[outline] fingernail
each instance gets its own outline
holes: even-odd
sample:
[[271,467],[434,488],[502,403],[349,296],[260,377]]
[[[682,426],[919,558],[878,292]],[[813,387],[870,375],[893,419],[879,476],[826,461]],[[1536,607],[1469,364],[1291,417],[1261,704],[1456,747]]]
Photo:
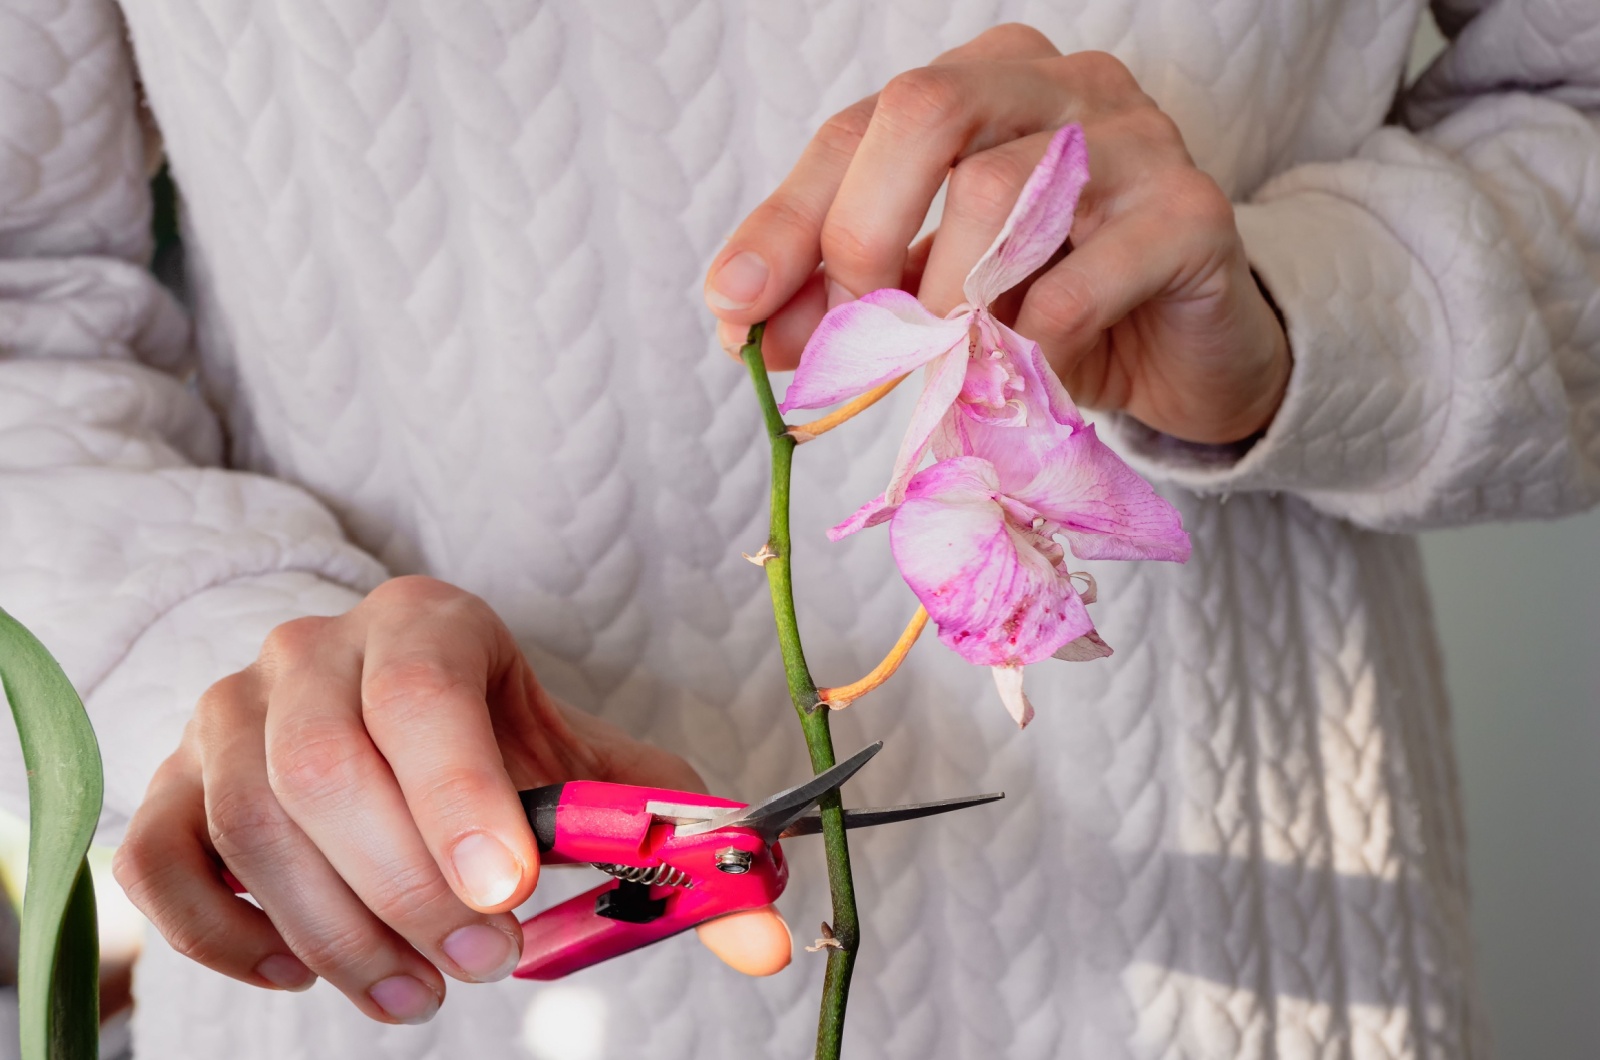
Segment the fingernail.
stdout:
[[827,305],[829,310],[839,305],[855,300],[856,296],[849,291],[842,285],[832,280],[828,280],[826,285],[827,297]]
[[514,941],[505,933],[489,925],[473,924],[459,928],[444,939],[442,948],[448,957],[465,973],[480,982],[492,982],[505,978],[514,968],[520,955]]
[[752,251],[743,251],[726,261],[712,278],[707,295],[708,302],[716,309],[733,311],[747,309],[755,303],[765,288],[769,275],[769,269],[762,257]]
[[483,908],[498,906],[511,898],[521,883],[522,873],[520,865],[507,848],[490,834],[480,832],[468,835],[457,843],[452,854],[452,864],[469,902]]
[[298,992],[308,989],[315,983],[317,976],[295,957],[284,954],[273,954],[263,959],[255,968],[256,973],[273,985],[281,989]]
[[439,998],[431,989],[419,980],[409,975],[396,975],[380,981],[370,988],[369,997],[392,1018],[398,1022],[412,1025],[424,1023],[431,1019],[439,1009]]
[[749,326],[734,324],[724,321],[719,321],[717,328],[717,339],[723,350],[731,356],[738,360],[741,351],[749,332]]

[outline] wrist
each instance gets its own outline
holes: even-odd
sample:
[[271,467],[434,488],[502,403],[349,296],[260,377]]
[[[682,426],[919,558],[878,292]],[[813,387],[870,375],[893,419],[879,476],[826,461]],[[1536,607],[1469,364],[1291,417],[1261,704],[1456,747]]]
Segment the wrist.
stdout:
[[1263,326],[1266,352],[1264,366],[1258,377],[1259,385],[1256,398],[1242,409],[1238,428],[1231,433],[1236,436],[1222,439],[1227,445],[1262,436],[1271,425],[1283,403],[1292,371],[1292,355],[1280,312],[1256,279],[1257,285],[1268,313]]

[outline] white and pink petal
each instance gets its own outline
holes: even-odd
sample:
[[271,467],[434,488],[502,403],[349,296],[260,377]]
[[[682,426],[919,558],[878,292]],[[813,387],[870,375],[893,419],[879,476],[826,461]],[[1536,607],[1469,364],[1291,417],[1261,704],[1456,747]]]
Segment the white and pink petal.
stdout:
[[891,518],[898,506],[890,503],[884,493],[863,505],[846,520],[829,529],[826,533],[830,541],[838,541],[863,529],[879,525]]
[[894,289],[883,289],[831,309],[808,341],[780,409],[784,412],[824,407],[858,395],[920,367],[956,347],[966,348],[969,323],[965,318],[945,320],[926,310],[913,295]]
[[998,237],[967,276],[964,289],[969,304],[985,307],[1046,263],[1066,241],[1071,228],[1080,193],[1089,180],[1088,154],[1082,128],[1074,123],[1059,130],[1051,137],[1044,155],[1030,175]]
[[966,350],[962,347],[950,351],[941,358],[928,365],[923,390],[916,403],[896,457],[884,495],[888,504],[897,506],[904,497],[907,484],[922,462],[934,437],[958,397],[965,378],[968,358]]
[[1091,661],[1111,656],[1114,650],[1101,638],[1098,632],[1092,630],[1069,642],[1055,652],[1052,657],[1058,660],[1074,662]]
[[1025,728],[1034,717],[1034,709],[1024,690],[1024,676],[1022,666],[1018,665],[993,667],[992,674],[1003,704],[1020,729]]
[[1058,437],[1047,448],[1021,450],[995,463],[1005,492],[1026,503],[1055,525],[1079,559],[1148,559],[1184,562],[1190,554],[1190,542],[1177,511],[1098,437],[1092,424]]
[[996,497],[1000,484],[992,466],[979,458],[963,457],[934,464],[910,480],[905,499],[891,519],[891,546],[901,573],[938,627],[940,639],[968,661],[981,665],[1010,666],[1039,661],[1094,628],[1067,574],[1036,548],[1025,530],[1012,526]]

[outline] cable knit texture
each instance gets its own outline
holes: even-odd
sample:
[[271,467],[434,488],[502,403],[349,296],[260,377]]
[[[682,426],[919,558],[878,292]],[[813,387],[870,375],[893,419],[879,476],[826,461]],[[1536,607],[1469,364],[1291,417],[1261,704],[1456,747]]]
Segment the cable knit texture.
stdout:
[[[1285,315],[1296,360],[1289,395],[1270,431],[1239,461],[1218,467],[1130,430],[1122,444],[1169,483],[1196,543],[1189,565],[1106,565],[1096,617],[1116,656],[1029,672],[1039,720],[1021,735],[994,705],[986,676],[929,641],[895,683],[837,719],[841,747],[888,741],[847,798],[880,804],[1003,787],[1001,807],[861,836],[854,846],[867,930],[848,1027],[852,1055],[916,1058],[1450,1058],[1486,1055],[1469,950],[1462,828],[1445,703],[1416,547],[1396,530],[1579,509],[1600,497],[1600,7],[1578,0],[1449,0],[1439,18],[1456,42],[1390,114],[1420,0],[895,0],[891,2],[267,0],[0,0],[0,600],[56,651],[85,695],[108,760],[105,839],[113,841],[205,685],[250,660],[268,628],[297,614],[341,612],[388,572],[427,571],[480,593],[505,616],[552,690],[692,759],[720,794],[753,796],[806,775],[805,755],[786,702],[762,577],[738,556],[764,534],[767,461],[747,380],[712,344],[698,277],[722,238],[786,170],[817,123],[895,74],[1005,18],[1035,23],[1065,49],[1114,50],[1178,121],[1198,162],[1234,196],[1251,261]],[[182,961],[154,937],[138,971],[137,1048],[150,1058],[805,1057],[822,963],[806,955],[773,980],[742,980],[684,938],[556,985],[453,986],[441,1016],[424,1028],[376,1028],[324,984],[301,996],[256,991]],[[821,532],[882,485],[909,394],[797,461],[797,572],[809,656],[828,683],[863,673],[914,607],[878,536],[829,545]],[[149,207],[134,60],[184,199],[191,308],[182,310],[144,271]],[[799,839],[784,911],[803,937],[827,914],[821,855]],[[14,810],[26,797],[13,737],[4,738],[0,788]]]

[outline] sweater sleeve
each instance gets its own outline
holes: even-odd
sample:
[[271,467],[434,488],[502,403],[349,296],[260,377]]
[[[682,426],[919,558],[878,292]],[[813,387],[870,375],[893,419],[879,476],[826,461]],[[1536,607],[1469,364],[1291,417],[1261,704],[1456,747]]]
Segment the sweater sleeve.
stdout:
[[[333,517],[305,492],[271,479],[222,469],[221,430],[190,380],[190,328],[185,312],[142,265],[150,252],[146,143],[120,17],[110,0],[48,5],[0,0],[0,602],[56,654],[86,702],[107,765],[107,796],[101,838],[115,840],[159,761],[174,748],[192,706],[209,683],[252,660],[267,629],[296,615],[344,611],[384,575],[380,565],[347,542]],[[0,710],[0,807],[26,815],[26,780],[9,710]]]
[[1122,419],[1126,448],[1148,473],[1207,494],[1259,489],[1293,492],[1327,513],[1379,530],[1413,530],[1497,518],[1561,515],[1594,505],[1600,493],[1600,5],[1580,0],[1453,0],[1438,15],[1453,43],[1398,103],[1399,124],[1374,130],[1351,159],[1298,166],[1274,178],[1235,212],[1251,264],[1285,319],[1294,365],[1286,398],[1271,426],[1241,457],[1171,441]]

